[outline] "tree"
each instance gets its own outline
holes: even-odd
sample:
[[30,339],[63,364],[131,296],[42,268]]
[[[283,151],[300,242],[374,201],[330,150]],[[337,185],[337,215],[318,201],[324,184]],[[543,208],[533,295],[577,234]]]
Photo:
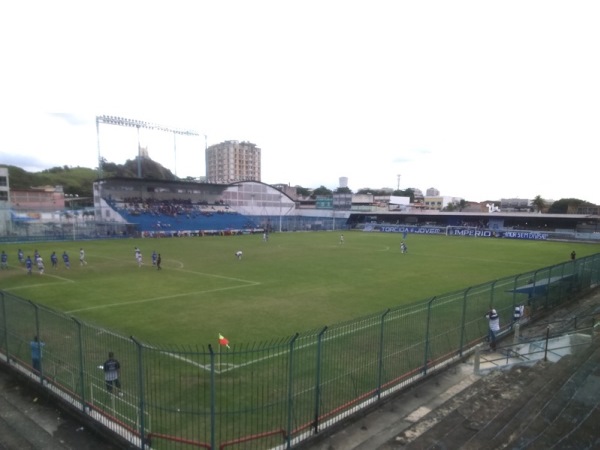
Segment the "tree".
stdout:
[[338,187],[334,192],[334,193],[339,194],[352,194],[352,192],[350,188],[346,187]]
[[538,195],[533,199],[532,203],[534,207],[535,210],[542,213],[546,206],[546,203],[544,199],[539,195]]
[[591,203],[583,200],[572,198],[566,199],[561,199],[553,203],[549,208],[548,213],[555,214],[572,214],[576,213],[578,208],[582,206],[595,206]]
[[307,188],[297,185],[296,184],[295,188],[298,196],[305,197],[309,197],[311,194],[311,190]]
[[332,196],[333,192],[329,189],[322,185],[321,186],[313,190],[311,197],[314,198],[318,196]]

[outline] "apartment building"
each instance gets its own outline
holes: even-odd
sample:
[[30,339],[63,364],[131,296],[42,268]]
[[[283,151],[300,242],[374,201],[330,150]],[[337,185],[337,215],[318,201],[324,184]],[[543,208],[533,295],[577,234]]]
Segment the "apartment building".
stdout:
[[261,181],[261,149],[251,142],[226,141],[221,143],[211,146],[206,149],[206,179],[208,183],[227,184],[240,181]]

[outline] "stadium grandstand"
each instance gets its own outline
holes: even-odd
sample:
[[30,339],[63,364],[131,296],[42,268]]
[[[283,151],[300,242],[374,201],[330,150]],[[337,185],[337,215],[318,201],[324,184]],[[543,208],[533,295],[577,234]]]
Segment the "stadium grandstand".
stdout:
[[[374,201],[349,194],[304,199],[294,195],[293,190],[254,181],[242,181],[229,184],[220,184],[134,178],[106,178],[97,180],[93,187],[93,207],[80,208],[76,205],[83,199],[67,198],[58,186],[36,191],[35,195],[24,193],[14,202],[9,201],[6,208],[0,210],[0,241],[93,239],[138,236],[188,236],[242,234],[286,231],[353,230],[369,232],[387,232],[540,239],[582,240],[600,243],[600,216],[597,209],[575,214],[545,214],[515,211],[445,211],[406,207],[399,209],[378,199]],[[64,203],[56,200],[64,197]]]
[[539,239],[551,239],[600,241],[600,216],[592,214],[549,214],[510,212],[485,212],[480,213],[466,212],[445,212],[433,210],[408,211],[398,212],[386,212],[374,214],[356,213],[350,215],[348,219],[348,227],[357,230],[389,232],[405,232],[454,235],[466,235],[488,237],[497,237]]
[[228,185],[157,180],[121,178],[102,179],[94,183],[94,202],[96,221],[106,234],[117,233],[139,233],[143,236],[190,236],[224,234],[240,234],[281,230],[275,227],[281,222],[280,217],[289,214],[294,210],[295,204],[288,196],[268,185],[258,182],[241,182]]

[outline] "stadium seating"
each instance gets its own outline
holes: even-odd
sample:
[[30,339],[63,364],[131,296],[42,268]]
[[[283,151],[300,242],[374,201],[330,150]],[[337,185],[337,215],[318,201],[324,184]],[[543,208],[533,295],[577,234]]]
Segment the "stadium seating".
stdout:
[[105,199],[108,205],[126,221],[137,226],[140,232],[149,233],[162,233],[169,234],[183,232],[198,233],[227,232],[240,232],[257,228],[253,220],[231,209],[225,205],[196,205],[187,203],[167,202],[140,205],[139,203],[123,200]]

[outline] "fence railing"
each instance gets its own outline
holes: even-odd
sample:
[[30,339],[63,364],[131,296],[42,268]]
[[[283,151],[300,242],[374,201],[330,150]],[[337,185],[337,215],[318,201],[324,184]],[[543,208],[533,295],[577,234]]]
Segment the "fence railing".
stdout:
[[491,368],[503,367],[515,365],[526,365],[542,360],[556,362],[564,356],[572,353],[579,347],[589,346],[592,342],[600,324],[600,314],[596,311],[579,312],[579,315],[551,321],[540,320],[535,322],[535,326],[539,331],[535,334],[530,334],[526,337],[521,336],[520,328],[527,323],[518,322],[509,330],[512,334],[512,339],[505,339],[492,355],[486,354],[484,360],[488,364],[488,368],[482,368],[480,349],[476,349],[474,361],[475,372],[482,372]]
[[[170,346],[140,341],[85,322],[0,290],[0,360],[43,386],[90,418],[96,420],[140,448],[167,449],[241,449],[290,448],[473,351],[487,335],[486,311],[492,306],[500,313],[504,332],[508,329],[514,306],[523,304],[531,318],[582,295],[598,285],[600,277],[600,253],[591,256],[493,281],[351,321],[269,342],[214,348],[210,346]],[[108,390],[102,365],[112,351],[120,364],[121,389]],[[40,366],[32,360],[32,347],[36,347],[34,336],[38,336],[42,354]]]

